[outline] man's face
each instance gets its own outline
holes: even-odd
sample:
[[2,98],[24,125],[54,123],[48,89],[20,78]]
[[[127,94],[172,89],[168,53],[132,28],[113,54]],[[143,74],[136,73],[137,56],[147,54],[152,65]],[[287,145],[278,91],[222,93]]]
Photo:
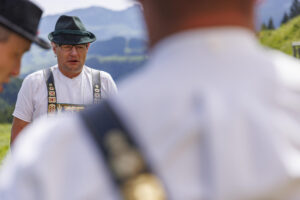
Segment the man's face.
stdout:
[[57,55],[57,60],[59,68],[63,74],[71,78],[77,75],[81,72],[86,59],[87,51],[88,53],[89,44],[71,45],[59,45],[52,43],[54,53]]
[[12,33],[11,33],[7,41],[0,42],[0,93],[3,89],[2,83],[8,83],[10,79],[11,76],[15,76],[19,75],[21,62],[21,59],[24,53],[30,49],[31,42],[16,34]]

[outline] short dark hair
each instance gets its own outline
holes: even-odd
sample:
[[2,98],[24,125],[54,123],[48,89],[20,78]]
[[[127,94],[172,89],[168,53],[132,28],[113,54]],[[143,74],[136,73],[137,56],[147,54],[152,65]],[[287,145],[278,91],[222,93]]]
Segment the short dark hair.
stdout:
[[6,42],[11,34],[11,31],[5,27],[0,24],[0,42]]

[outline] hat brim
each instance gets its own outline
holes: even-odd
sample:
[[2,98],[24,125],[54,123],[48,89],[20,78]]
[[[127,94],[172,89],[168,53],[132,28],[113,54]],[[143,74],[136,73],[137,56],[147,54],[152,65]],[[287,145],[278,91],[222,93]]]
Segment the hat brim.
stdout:
[[96,40],[96,36],[93,33],[89,32],[89,35],[83,34],[84,35],[76,34],[55,34],[55,32],[51,32],[48,36],[48,38],[50,41],[60,45],[63,44],[73,45],[90,43],[94,42]]
[[42,39],[31,33],[21,28],[15,24],[11,22],[2,16],[0,16],[0,24],[4,25],[6,27],[16,33],[41,47],[41,48],[46,49],[50,49],[51,47],[49,43],[45,40]]

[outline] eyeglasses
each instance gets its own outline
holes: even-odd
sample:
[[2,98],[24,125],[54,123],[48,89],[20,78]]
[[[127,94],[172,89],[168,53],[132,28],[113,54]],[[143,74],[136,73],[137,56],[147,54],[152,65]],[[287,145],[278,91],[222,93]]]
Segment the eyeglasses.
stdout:
[[59,45],[62,50],[66,52],[68,52],[72,51],[72,50],[74,46],[77,52],[81,52],[85,51],[88,45],[86,44],[82,44],[78,45]]

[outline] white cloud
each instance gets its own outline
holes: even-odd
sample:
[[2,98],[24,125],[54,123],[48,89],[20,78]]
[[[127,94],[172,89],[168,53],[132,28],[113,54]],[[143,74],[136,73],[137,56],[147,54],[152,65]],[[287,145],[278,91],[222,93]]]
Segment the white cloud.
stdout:
[[134,4],[134,1],[130,0],[31,0],[34,2],[38,5],[44,10],[44,14],[43,15],[55,14],[64,12],[69,11],[74,9],[91,7],[92,6],[99,6],[115,10],[119,10],[124,9]]

